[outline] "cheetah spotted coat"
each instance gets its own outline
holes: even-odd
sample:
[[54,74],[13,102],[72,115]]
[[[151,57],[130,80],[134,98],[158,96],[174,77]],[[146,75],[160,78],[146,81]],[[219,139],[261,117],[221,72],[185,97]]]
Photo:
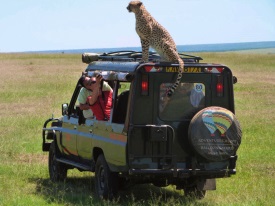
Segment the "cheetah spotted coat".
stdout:
[[177,52],[176,45],[173,39],[167,30],[156,21],[150,14],[146,9],[142,2],[138,1],[131,1],[127,8],[129,12],[135,13],[136,21],[136,31],[139,36],[141,40],[142,52],[142,62],[148,62],[149,56],[149,48],[150,46],[155,49],[164,60],[169,61],[179,61],[179,71],[178,76],[175,82],[172,87],[170,87],[167,93],[170,97],[178,86],[181,80],[184,67],[184,63]]

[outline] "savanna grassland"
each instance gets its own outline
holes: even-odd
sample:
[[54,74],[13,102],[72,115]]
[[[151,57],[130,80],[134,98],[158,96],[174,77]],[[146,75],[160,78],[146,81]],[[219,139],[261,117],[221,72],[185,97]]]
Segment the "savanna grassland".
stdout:
[[87,205],[212,205],[256,205],[275,205],[275,94],[275,53],[248,53],[224,52],[222,53],[207,53],[195,54],[203,57],[203,62],[220,63],[227,65],[232,69],[233,73],[238,79],[238,83],[234,85],[235,91],[235,101],[236,115],[241,124],[243,133],[242,143],[238,151],[237,174],[230,178],[217,180],[217,190],[207,192],[206,198],[202,200],[196,200],[184,197],[183,191],[177,191],[174,187],[158,188],[151,185],[141,185],[133,187],[121,192],[121,196],[112,202],[97,200],[94,195],[94,183],[93,174],[76,170],[69,171],[67,181],[60,183],[52,183],[49,179],[47,163],[47,153],[43,153],[41,147],[42,140],[41,135],[44,121],[53,115],[58,118],[61,114],[61,104],[69,102],[77,80],[81,73],[87,66],[81,62],[81,54],[34,54],[22,53],[0,54],[0,182],[0,205]]

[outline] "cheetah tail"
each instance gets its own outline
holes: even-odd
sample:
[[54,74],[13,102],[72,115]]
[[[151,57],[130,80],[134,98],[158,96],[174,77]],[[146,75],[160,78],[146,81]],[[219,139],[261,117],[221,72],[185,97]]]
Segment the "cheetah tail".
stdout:
[[171,96],[173,94],[180,83],[181,80],[184,67],[184,63],[182,59],[180,57],[179,59],[179,69],[178,76],[175,82],[172,87],[170,87],[167,93],[168,96]]

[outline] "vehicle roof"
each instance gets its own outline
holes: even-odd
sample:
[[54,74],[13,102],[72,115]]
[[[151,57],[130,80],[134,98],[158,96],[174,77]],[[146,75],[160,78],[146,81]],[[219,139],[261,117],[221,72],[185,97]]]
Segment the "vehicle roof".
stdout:
[[[161,67],[170,67],[168,66],[179,67],[178,63],[168,62],[164,62],[160,61],[160,56],[154,52],[150,52],[149,57],[149,62],[145,63],[141,63],[142,52],[130,51],[116,51],[118,52],[105,53],[101,54],[93,53],[84,53],[82,56],[82,61],[88,65],[85,71],[88,72],[100,72],[104,71],[109,72],[107,71],[118,73],[127,73],[131,74],[137,71],[138,68],[145,65],[149,65]],[[212,66],[219,67],[226,67],[220,64],[198,63],[203,58],[196,56],[188,55],[178,53],[185,63],[185,67],[214,67]]]

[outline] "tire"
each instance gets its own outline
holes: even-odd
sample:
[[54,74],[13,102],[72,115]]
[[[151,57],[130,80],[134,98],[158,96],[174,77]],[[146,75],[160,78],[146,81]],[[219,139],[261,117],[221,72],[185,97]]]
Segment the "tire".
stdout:
[[95,191],[97,196],[101,199],[106,199],[111,200],[117,195],[118,187],[118,174],[110,171],[109,167],[107,163],[103,154],[101,154],[97,159],[95,169]]
[[192,198],[201,199],[203,199],[204,198],[206,194],[206,190],[198,190],[196,186],[192,186],[194,187],[189,187],[184,189],[185,196]]
[[194,150],[197,154],[205,159],[212,161],[221,161],[226,160],[235,155],[238,148],[241,142],[242,132],[239,123],[234,114],[230,111],[224,108],[212,106],[213,107],[208,107],[198,112],[192,119],[189,126],[188,135],[189,142]]
[[64,181],[67,177],[67,169],[65,164],[61,163],[56,160],[57,154],[56,144],[55,141],[53,141],[50,146],[49,154],[49,158],[48,163],[49,173],[51,181],[55,182],[60,181]]

